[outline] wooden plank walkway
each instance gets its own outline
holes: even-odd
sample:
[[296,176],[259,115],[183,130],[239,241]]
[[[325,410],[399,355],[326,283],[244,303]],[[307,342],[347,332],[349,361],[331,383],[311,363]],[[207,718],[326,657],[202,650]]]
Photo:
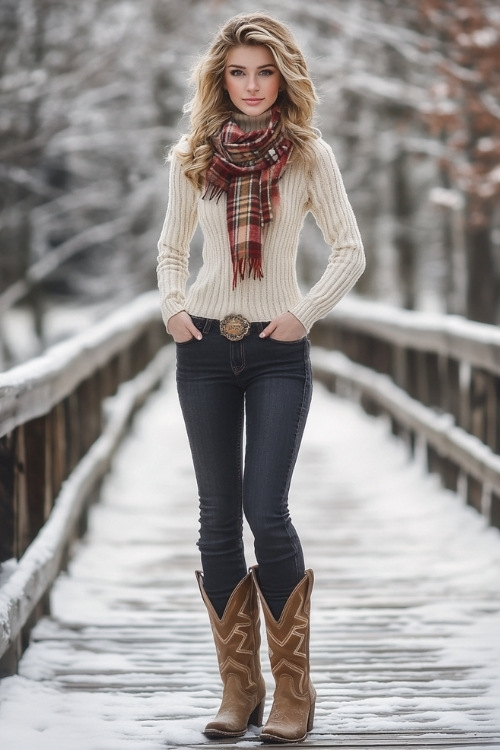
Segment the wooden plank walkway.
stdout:
[[[378,748],[500,748],[500,534],[410,462],[381,421],[371,419],[316,385],[313,406],[296,472],[291,499],[293,519],[301,534],[308,564],[316,572],[312,624],[312,670],[319,697],[314,731],[301,747]],[[103,490],[102,502],[93,509],[88,535],[78,546],[67,574],[60,576],[52,594],[52,616],[39,622],[17,675],[0,683],[0,747],[4,750],[139,750],[235,746],[239,748],[260,746],[256,730],[237,742],[208,742],[200,732],[218,704],[220,689],[207,617],[201,603],[193,572],[198,564],[196,490],[172,376],[144,407],[120,452]],[[271,699],[271,679],[264,646],[263,661]]]

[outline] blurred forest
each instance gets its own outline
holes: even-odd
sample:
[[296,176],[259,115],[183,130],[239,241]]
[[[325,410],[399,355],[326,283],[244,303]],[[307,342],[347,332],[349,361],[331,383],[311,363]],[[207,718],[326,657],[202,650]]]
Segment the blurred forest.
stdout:
[[[497,0],[355,0],[217,0],[85,0],[0,0],[0,309],[4,367],[40,350],[43,346],[100,316],[103,312],[155,285],[156,244],[166,204],[168,173],[164,161],[169,145],[186,126],[182,113],[191,66],[217,26],[235,13],[264,9],[290,24],[305,52],[321,99],[316,123],[335,150],[361,229],[368,259],[367,270],[357,286],[356,293],[402,307],[454,313],[496,325],[500,320],[500,9]],[[313,221],[306,221],[298,269],[305,286],[321,275],[328,252]],[[193,247],[194,263],[202,242],[197,234]]]

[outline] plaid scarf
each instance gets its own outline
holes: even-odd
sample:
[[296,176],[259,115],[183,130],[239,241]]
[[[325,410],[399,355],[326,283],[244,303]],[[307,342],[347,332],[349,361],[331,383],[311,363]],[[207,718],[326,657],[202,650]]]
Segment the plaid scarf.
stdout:
[[227,220],[233,271],[233,290],[236,286],[238,276],[243,279],[246,272],[255,279],[263,278],[261,228],[273,219],[273,206],[279,201],[278,181],[291,153],[292,143],[283,135],[279,109],[275,107],[272,111],[268,129],[243,132],[234,120],[230,120],[223,125],[219,134],[212,139],[215,151],[206,176],[207,188],[203,197],[219,199],[222,193],[227,193]]

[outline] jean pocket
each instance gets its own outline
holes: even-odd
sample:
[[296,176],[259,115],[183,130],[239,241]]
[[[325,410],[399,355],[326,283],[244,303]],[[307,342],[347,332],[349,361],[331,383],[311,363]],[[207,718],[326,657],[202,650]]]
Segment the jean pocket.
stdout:
[[277,339],[270,336],[269,335],[268,340],[280,345],[288,346],[293,345],[303,344],[306,339],[307,339],[307,335],[304,335],[303,337],[297,340],[286,341]]

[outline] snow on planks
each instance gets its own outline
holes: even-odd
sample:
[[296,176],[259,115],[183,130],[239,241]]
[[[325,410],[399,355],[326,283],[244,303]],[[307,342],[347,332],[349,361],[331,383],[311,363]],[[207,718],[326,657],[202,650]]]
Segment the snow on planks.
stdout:
[[[319,696],[314,731],[301,747],[384,748],[500,748],[500,533],[407,460],[404,449],[388,435],[383,423],[372,419],[317,387],[291,494],[292,515],[303,541],[307,564],[315,570],[311,648],[312,671]],[[219,704],[220,685],[207,617],[199,597],[193,571],[197,566],[197,499],[190,459],[173,383],[169,380],[138,416],[103,489],[102,502],[93,509],[89,533],[78,546],[68,572],[58,579],[52,595],[52,617],[39,622],[17,675],[0,684],[0,731],[2,750],[25,746],[33,750],[108,750],[239,746],[260,746],[256,729],[237,742],[210,743],[200,732]],[[271,702],[272,682],[264,645],[261,654]],[[248,537],[249,565],[253,562],[251,541]]]

